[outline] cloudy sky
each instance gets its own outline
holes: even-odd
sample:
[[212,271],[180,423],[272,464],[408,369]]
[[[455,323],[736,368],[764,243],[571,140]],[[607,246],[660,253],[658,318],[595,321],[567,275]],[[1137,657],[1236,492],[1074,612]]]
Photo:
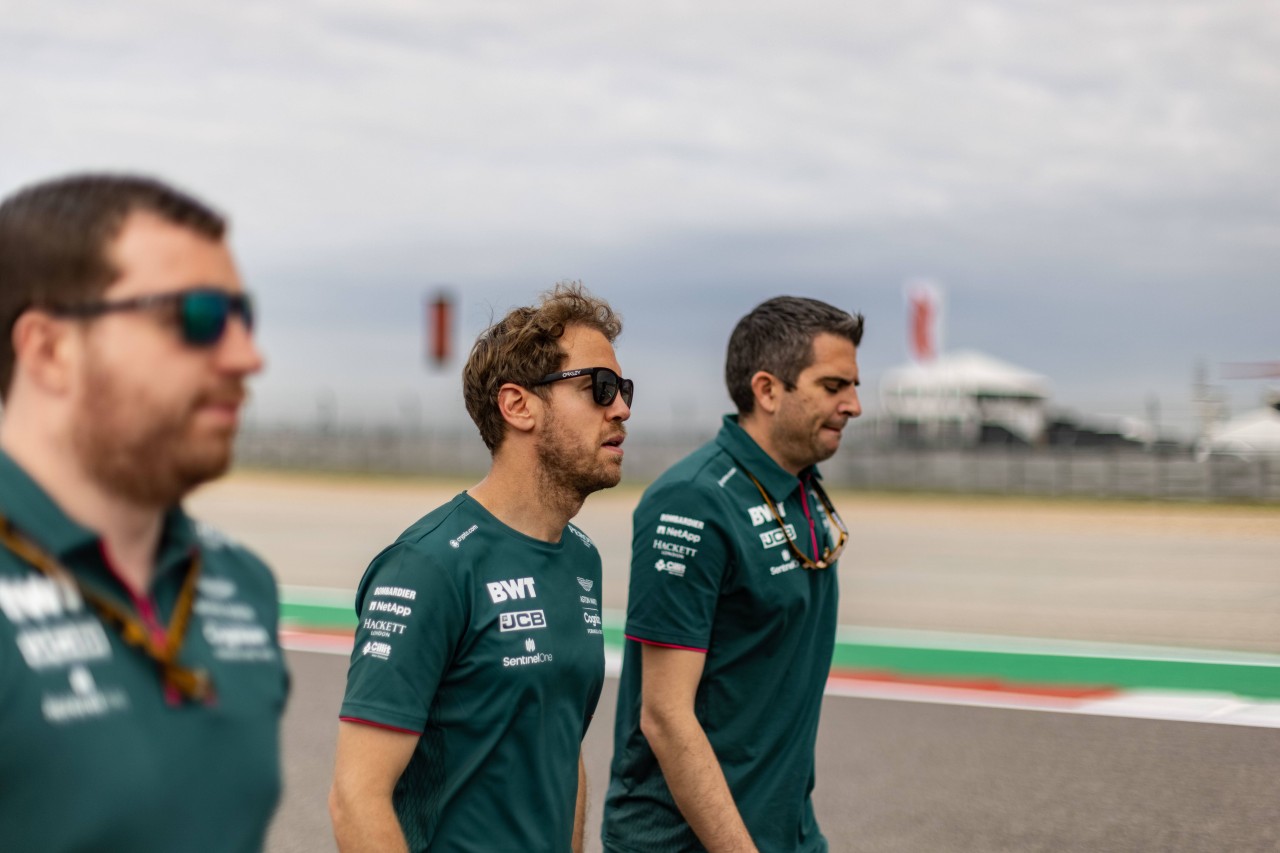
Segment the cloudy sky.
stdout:
[[[946,346],[979,349],[1049,377],[1056,402],[1077,411],[1144,415],[1155,398],[1164,424],[1191,429],[1191,375],[1200,362],[1217,382],[1224,363],[1280,359],[1280,13],[1262,0],[1159,0],[823,2],[434,2],[419,0],[197,3],[180,0],[0,0],[0,193],[69,169],[142,169],[186,186],[231,214],[240,265],[262,304],[261,338],[271,364],[255,388],[254,418],[309,421],[323,408],[344,422],[453,424],[462,416],[456,363],[437,373],[423,364],[421,308],[426,295],[447,284],[460,295],[462,337],[560,279],[581,279],[627,318],[618,353],[639,387],[633,428],[709,423],[729,404],[719,382],[724,342],[738,316],[779,292],[815,296],[868,315],[861,356],[867,410],[877,410],[877,377],[906,358],[903,282],[928,277],[946,290]],[[1256,406],[1264,383],[1221,381],[1235,412]]]

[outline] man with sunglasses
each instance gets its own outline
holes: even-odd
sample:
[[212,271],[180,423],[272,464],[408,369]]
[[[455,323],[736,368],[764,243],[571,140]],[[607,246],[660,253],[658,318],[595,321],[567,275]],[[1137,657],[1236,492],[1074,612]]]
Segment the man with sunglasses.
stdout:
[[463,371],[464,400],[493,459],[485,479],[413,525],[371,563],[356,591],[359,621],[343,704],[330,809],[342,853],[357,851],[582,851],[586,783],[579,751],[603,684],[603,638],[600,616],[601,559],[592,541],[570,522],[590,493],[618,484],[634,385],[622,377],[612,346],[622,324],[606,303],[574,284],[556,286],[535,306],[515,309],[479,336]]
[[287,692],[287,676],[276,636],[278,604],[275,582],[261,561],[182,512],[184,495],[228,469],[246,379],[263,367],[251,335],[252,309],[224,239],[225,221],[200,202],[150,178],[102,175],[71,177],[31,186],[0,203],[0,392],[5,402],[0,427],[0,744],[0,846],[12,850],[260,851],[280,791],[279,724]]
[[604,848],[611,853],[690,853],[694,851],[792,853],[828,850],[811,806],[819,709],[834,647],[838,589],[836,563],[848,533],[820,483],[816,464],[836,453],[847,421],[859,415],[857,351],[864,319],[813,299],[778,297],[760,305],[740,320],[727,347],[726,382],[739,414],[726,417],[717,438],[668,470],[646,491],[635,512],[624,662],[618,702],[612,777],[605,804]]

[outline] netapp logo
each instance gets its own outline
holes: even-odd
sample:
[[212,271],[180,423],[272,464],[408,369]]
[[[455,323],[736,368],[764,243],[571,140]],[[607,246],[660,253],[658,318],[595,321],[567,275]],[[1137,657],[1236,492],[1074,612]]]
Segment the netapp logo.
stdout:
[[547,624],[543,610],[531,610],[533,611],[505,612],[500,614],[500,632],[546,628]]
[[533,577],[526,577],[495,582],[490,582],[486,584],[487,589],[493,603],[501,603],[510,599],[537,598]]
[[373,612],[384,612],[393,614],[402,617],[406,617],[412,614],[412,609],[411,607],[393,602],[374,600],[369,603],[368,607],[368,611]]
[[691,542],[696,543],[700,542],[701,535],[679,527],[663,525],[658,525],[655,532],[658,535],[664,535],[682,539]]

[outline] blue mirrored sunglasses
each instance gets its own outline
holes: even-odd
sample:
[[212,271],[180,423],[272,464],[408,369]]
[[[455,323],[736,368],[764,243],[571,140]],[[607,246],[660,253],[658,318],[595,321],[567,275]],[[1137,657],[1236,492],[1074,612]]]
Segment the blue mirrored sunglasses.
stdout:
[[57,307],[50,312],[60,316],[92,318],[115,312],[163,309],[174,310],[179,329],[184,342],[191,346],[202,347],[215,345],[224,336],[229,318],[234,314],[243,321],[247,329],[252,330],[254,323],[254,308],[252,298],[246,293],[232,293],[212,287],[200,287],[182,291],[142,296],[126,299]]

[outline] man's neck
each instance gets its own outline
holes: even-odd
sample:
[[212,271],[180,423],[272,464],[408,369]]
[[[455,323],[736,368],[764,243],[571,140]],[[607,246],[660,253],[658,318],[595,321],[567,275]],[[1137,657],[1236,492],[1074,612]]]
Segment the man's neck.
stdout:
[[536,465],[523,465],[498,456],[485,479],[469,490],[468,494],[507,526],[533,538],[552,543],[559,542],[565,526],[578,513],[583,503],[583,498],[568,493],[556,484]]
[[70,449],[56,450],[37,438],[32,440],[21,431],[0,429],[0,447],[40,486],[68,517],[101,537],[106,557],[122,581],[136,594],[144,594],[150,585],[163,524],[164,511],[158,508],[137,506],[107,491],[81,468]]
[[784,457],[772,439],[770,431],[770,422],[761,414],[754,412],[746,416],[740,416],[738,421],[739,425],[756,443],[762,450],[782,468],[792,474],[798,476],[805,466],[801,465],[797,466]]

